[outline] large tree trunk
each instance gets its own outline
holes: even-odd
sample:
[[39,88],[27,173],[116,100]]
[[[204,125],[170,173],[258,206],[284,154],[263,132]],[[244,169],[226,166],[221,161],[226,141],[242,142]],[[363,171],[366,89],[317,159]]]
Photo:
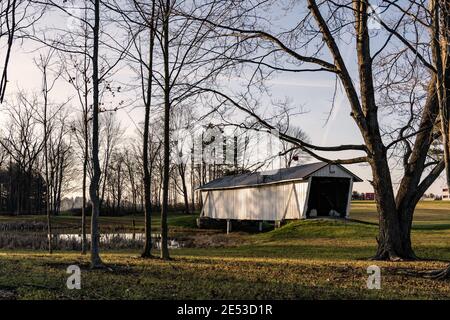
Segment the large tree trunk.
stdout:
[[145,225],[145,239],[144,248],[141,257],[146,258],[151,257],[152,242],[151,235],[151,213],[152,209],[151,204],[151,179],[149,170],[148,166],[148,116],[148,111],[146,107],[146,109],[144,135],[143,165],[144,167],[144,203]]
[[[433,59],[436,67],[436,81],[437,93],[439,104],[439,111],[441,123],[441,130],[444,153],[445,174],[447,187],[450,187],[450,97],[450,46],[450,4],[446,1],[430,1],[430,7],[433,18],[431,31],[433,55]],[[450,265],[443,270],[434,273],[434,277],[443,279],[450,277]]]
[[101,171],[100,172],[99,153],[99,68],[98,64],[99,48],[100,0],[95,0],[94,5],[95,21],[93,31],[93,55],[92,59],[93,65],[93,73],[92,77],[93,81],[93,104],[92,127],[92,150],[93,172],[89,190],[92,204],[91,231],[91,268],[98,268],[103,266],[103,264],[99,254],[99,242],[100,238],[98,222],[99,214],[99,207],[100,203],[99,198],[99,183]]
[[[387,157],[387,150],[383,143],[381,136],[378,119],[378,107],[376,103],[373,79],[372,61],[370,47],[370,40],[367,23],[368,17],[368,5],[367,1],[354,1],[353,3],[355,16],[356,44],[360,85],[360,90],[362,113],[364,119],[363,123],[360,119],[356,119],[360,124],[360,129],[369,152],[369,163],[372,169],[373,179],[372,183],[375,193],[376,202],[379,215],[379,223],[378,248],[374,259],[389,260],[394,260],[411,259],[414,254],[404,246],[402,240],[402,231],[400,217],[397,210],[389,165]],[[349,82],[348,78],[343,80]]]
[[384,153],[384,156],[379,156],[378,160],[372,160],[371,164],[373,175],[373,179],[372,183],[375,193],[376,202],[379,215],[379,234],[377,239],[378,243],[378,247],[377,252],[373,259],[380,260],[394,260],[409,259],[409,253],[403,248],[401,238],[401,231],[399,217],[397,212],[389,167]]
[[439,175],[442,170],[442,165],[436,166],[430,174],[422,180],[422,175],[425,169],[428,152],[434,139],[434,125],[438,116],[438,105],[436,95],[435,76],[433,75],[429,85],[426,103],[422,112],[422,117],[417,135],[412,149],[406,148],[404,159],[404,175],[401,181],[396,197],[396,201],[397,209],[400,219],[402,238],[402,245],[406,250],[410,252],[411,258],[416,258],[411,243],[411,231],[414,211],[418,201]]
[[170,7],[170,0],[166,0],[164,11],[163,23],[164,61],[164,138],[163,161],[163,192],[161,214],[161,259],[170,259],[168,248],[168,231],[167,218],[168,212],[169,190],[170,168],[170,82],[169,59],[169,29]]
[[152,257],[151,252],[152,248],[151,215],[152,211],[151,198],[151,177],[149,165],[149,136],[150,114],[152,89],[153,63],[153,54],[155,34],[154,26],[155,8],[155,0],[152,0],[152,10],[150,22],[150,37],[149,60],[148,68],[147,89],[147,93],[145,99],[145,115],[144,126],[143,149],[144,191],[144,203],[145,225],[145,239],[144,248],[141,256],[144,258]]
[[441,121],[440,126],[441,131],[445,166],[445,174],[447,185],[450,186],[450,103],[449,99],[450,81],[450,52],[449,48],[450,42],[449,38],[450,18],[450,4],[446,1],[430,1],[430,10],[432,14],[431,35],[431,39],[433,58],[436,68],[436,83],[439,106],[439,112]]

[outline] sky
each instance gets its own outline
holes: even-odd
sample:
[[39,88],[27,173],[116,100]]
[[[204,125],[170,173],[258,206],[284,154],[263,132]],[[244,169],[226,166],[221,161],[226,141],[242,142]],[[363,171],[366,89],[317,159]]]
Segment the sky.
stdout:
[[[322,73],[302,73],[298,74],[284,73],[272,77],[267,83],[275,97],[288,98],[294,107],[307,112],[293,117],[293,124],[307,133],[312,143],[323,146],[344,144],[358,144],[363,143],[359,130],[351,117],[348,101],[342,91],[338,90],[336,103],[328,122],[326,120],[329,115],[335,82],[332,74]],[[38,91],[41,83],[41,75],[33,63],[34,47],[24,42],[24,46],[17,43],[14,47],[9,75],[10,79],[8,90],[10,96],[19,89],[31,91]],[[370,168],[365,164],[354,164],[346,167],[364,180],[364,182],[355,184],[354,189],[360,192],[373,192],[369,182],[372,177]],[[119,110],[117,114],[123,126],[131,133],[135,131],[135,123],[141,122],[143,115],[142,109],[132,109]],[[354,52],[352,46],[343,46],[343,58],[350,63],[351,68],[350,72],[355,72],[355,64],[351,62]],[[59,84],[55,90],[62,99],[73,94],[68,86],[63,84]],[[445,184],[444,178],[440,177],[428,191],[439,195]],[[350,151],[337,153],[321,153],[329,158],[342,157],[351,157],[359,154]],[[292,24],[295,18],[290,16],[284,21],[287,25]],[[394,184],[397,180],[398,174],[393,172]],[[56,22],[61,17],[54,17]]]

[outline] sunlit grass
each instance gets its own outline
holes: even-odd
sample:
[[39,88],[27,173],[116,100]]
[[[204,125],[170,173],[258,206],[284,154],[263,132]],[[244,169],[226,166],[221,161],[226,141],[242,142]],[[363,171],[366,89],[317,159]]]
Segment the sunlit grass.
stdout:
[[[167,262],[158,259],[148,260],[138,259],[134,252],[111,253],[103,254],[103,259],[114,271],[90,270],[88,266],[88,258],[75,253],[40,254],[33,252],[0,254],[0,292],[8,292],[16,298],[23,299],[149,299],[232,299],[346,299],[411,298],[444,299],[450,297],[450,287],[447,282],[430,280],[408,276],[397,272],[402,268],[415,269],[430,269],[443,267],[444,263],[432,262],[396,263],[377,262],[382,271],[382,290],[370,290],[366,288],[367,267],[374,263],[366,260],[318,259],[307,259],[255,256],[240,257],[226,250],[219,256],[210,256],[194,250],[173,252],[174,260]],[[81,265],[82,271],[82,290],[67,290],[66,285],[66,267],[71,264]]]
[[[157,259],[141,260],[138,250],[102,251],[102,259],[114,270],[89,270],[89,257],[75,252],[56,251],[52,256],[44,252],[0,250],[0,298],[35,299],[265,299],[450,299],[450,286],[448,281],[439,281],[404,275],[402,269],[429,270],[445,267],[450,258],[450,203],[428,202],[419,204],[412,236],[415,251],[422,258],[430,260],[414,262],[376,262],[368,260],[376,251],[377,225],[352,221],[318,220],[292,222],[279,229],[259,234],[235,232],[228,236],[232,241],[223,247],[187,248],[170,250],[173,260],[168,262]],[[173,215],[169,221],[171,228],[187,233],[206,234],[208,231],[195,229],[195,216]],[[357,202],[353,204],[352,218],[376,223],[373,203]],[[66,267],[72,264],[80,265],[82,272],[82,290],[68,290],[66,286]],[[367,267],[373,264],[380,266],[382,271],[382,290],[370,290],[366,288]],[[108,218],[102,217],[103,228],[106,224],[111,228],[130,224],[130,217]],[[78,221],[72,217],[58,217],[62,223],[74,224]],[[136,219],[138,229],[143,221]]]
[[[427,224],[446,224],[450,226],[450,201],[431,201],[420,201],[416,208],[414,216],[414,225],[417,226]],[[352,201],[350,215],[352,219],[371,222],[378,222],[378,216],[375,201]]]

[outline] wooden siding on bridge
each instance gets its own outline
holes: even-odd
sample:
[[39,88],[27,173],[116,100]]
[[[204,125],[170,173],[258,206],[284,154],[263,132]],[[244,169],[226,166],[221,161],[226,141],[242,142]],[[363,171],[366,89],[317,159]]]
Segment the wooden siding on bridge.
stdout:
[[216,219],[257,220],[262,220],[271,221],[287,219],[299,219],[303,217],[308,188],[308,181],[287,183],[247,188],[204,191],[203,196],[204,201],[203,214],[204,216]]

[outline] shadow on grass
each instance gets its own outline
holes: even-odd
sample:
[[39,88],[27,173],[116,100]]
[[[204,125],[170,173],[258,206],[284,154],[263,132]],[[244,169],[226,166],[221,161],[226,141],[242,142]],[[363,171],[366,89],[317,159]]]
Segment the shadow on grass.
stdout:
[[414,230],[424,231],[443,230],[450,230],[450,224],[414,224],[412,228]]
[[182,250],[172,251],[172,254],[178,256],[189,255],[201,257],[207,257],[248,258],[265,258],[298,259],[321,259],[325,260],[330,259],[345,259],[350,260],[363,259],[367,259],[373,256],[376,248],[374,246],[336,247],[325,245],[316,245],[312,246],[309,244],[268,244],[256,245],[253,244],[236,247],[216,248],[186,248]]

